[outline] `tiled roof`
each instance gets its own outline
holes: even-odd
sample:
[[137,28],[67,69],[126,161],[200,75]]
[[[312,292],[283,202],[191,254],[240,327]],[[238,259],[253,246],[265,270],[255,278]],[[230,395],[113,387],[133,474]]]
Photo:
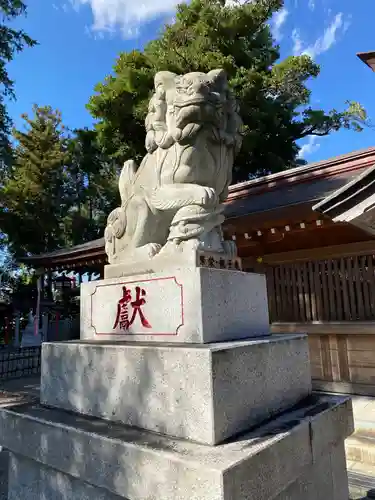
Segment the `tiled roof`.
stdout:
[[332,157],[326,160],[322,160],[318,162],[314,162],[303,166],[287,169],[276,173],[235,184],[229,187],[230,196],[233,193],[258,186],[267,183],[276,183],[279,181],[283,181],[290,178],[298,177],[324,169],[345,163],[356,160],[362,160],[369,156],[375,156],[375,146],[374,146],[349,153]]
[[104,247],[104,237],[98,239],[75,246],[70,248],[66,248],[58,249],[54,251],[41,254],[20,259],[21,261],[26,262],[30,261],[43,260],[47,258],[56,258],[60,256],[72,256],[75,254],[79,254],[87,252],[88,250],[93,251],[97,249],[99,250]]
[[344,186],[358,175],[360,171],[356,170],[339,176],[334,176],[326,178],[322,177],[311,182],[305,182],[297,184],[284,185],[284,186],[253,195],[250,192],[248,197],[238,198],[227,204],[225,214],[227,218],[236,218],[253,213],[257,213],[269,210],[273,210],[284,207],[306,202],[314,203],[323,199],[331,193]]

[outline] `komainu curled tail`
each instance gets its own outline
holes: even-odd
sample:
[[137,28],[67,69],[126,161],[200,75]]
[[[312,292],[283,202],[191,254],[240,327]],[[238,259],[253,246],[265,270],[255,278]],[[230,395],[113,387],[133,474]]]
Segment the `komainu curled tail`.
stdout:
[[121,206],[112,211],[109,215],[107,221],[107,226],[104,235],[106,253],[113,255],[116,251],[115,247],[116,241],[124,236],[126,229],[126,206],[131,197],[134,181],[136,176],[137,166],[134,160],[130,160],[125,162],[120,175],[119,182],[119,191],[121,199]]

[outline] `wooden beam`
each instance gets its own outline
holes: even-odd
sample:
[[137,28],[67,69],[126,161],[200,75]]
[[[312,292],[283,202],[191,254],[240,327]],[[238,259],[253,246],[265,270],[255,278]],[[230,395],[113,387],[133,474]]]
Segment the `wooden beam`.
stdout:
[[324,247],[299,250],[286,252],[275,254],[267,254],[262,257],[265,264],[272,265],[301,261],[303,261],[330,259],[353,256],[366,255],[373,253],[375,254],[375,239],[367,241]]
[[272,243],[280,241],[286,236],[310,232],[316,232],[316,230],[323,231],[331,231],[333,226],[336,228],[339,227],[347,227],[347,223],[339,223],[335,224],[331,221],[324,221],[320,220],[307,222],[302,220],[301,221],[293,224],[284,224],[280,226],[275,223],[275,225],[268,228],[259,227],[259,229],[250,231],[243,233],[238,231],[234,234],[224,234],[228,239],[232,239],[238,242],[239,247],[253,246],[253,242],[259,241],[266,245]]
[[375,384],[365,384],[348,382],[334,381],[329,381],[314,379],[312,379],[312,386],[314,391],[318,391],[335,393],[344,394],[352,394],[366,396],[375,396]]
[[314,202],[307,202],[281,208],[254,213],[226,219],[223,225],[225,230],[229,232],[234,231],[238,232],[242,230],[245,232],[250,228],[252,229],[263,228],[283,225],[304,220],[309,221],[323,218],[322,215],[312,210],[312,206]]
[[74,255],[70,255],[58,257],[51,259],[46,259],[44,262],[44,267],[49,268],[64,267],[69,266],[73,268],[76,268],[86,264],[87,262],[95,264],[99,264],[106,259],[104,248],[100,250],[86,254]]
[[284,334],[295,333],[304,333],[310,335],[338,335],[342,334],[347,335],[360,335],[375,334],[375,321],[369,321],[362,322],[358,321],[348,321],[346,322],[322,322],[300,323],[274,322],[271,326],[272,333]]

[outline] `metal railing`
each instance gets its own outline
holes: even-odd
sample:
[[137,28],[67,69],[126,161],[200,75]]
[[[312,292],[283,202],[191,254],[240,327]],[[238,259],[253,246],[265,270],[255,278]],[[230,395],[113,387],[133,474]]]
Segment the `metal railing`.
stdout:
[[24,376],[37,375],[40,373],[41,359],[41,347],[31,347],[17,348],[9,347],[0,350],[0,380],[4,380],[14,378],[19,378]]

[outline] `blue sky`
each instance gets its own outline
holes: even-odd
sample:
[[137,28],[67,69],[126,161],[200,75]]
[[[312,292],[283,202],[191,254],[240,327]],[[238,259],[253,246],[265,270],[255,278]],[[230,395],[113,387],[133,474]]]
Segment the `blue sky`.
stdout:
[[[92,119],[85,108],[96,84],[109,74],[119,52],[141,47],[149,40],[155,37],[162,24],[173,16],[176,0],[28,0],[28,17],[17,20],[17,25],[23,28],[39,42],[39,46],[23,51],[9,67],[10,74],[16,83],[17,101],[10,104],[9,111],[17,127],[21,125],[20,114],[29,111],[34,103],[41,105],[49,105],[62,111],[64,124],[72,128],[92,125]],[[284,9],[272,20],[273,32],[280,44],[282,57],[307,52],[320,64],[322,69],[320,77],[311,83],[313,107],[343,109],[346,100],[355,100],[361,102],[375,123],[375,74],[356,58],[356,52],[375,50],[374,22],[375,16],[375,0],[286,0]],[[375,145],[375,129],[368,129],[361,133],[342,131],[323,138],[309,138],[303,142],[302,156],[309,161],[316,161],[362,148]]]

